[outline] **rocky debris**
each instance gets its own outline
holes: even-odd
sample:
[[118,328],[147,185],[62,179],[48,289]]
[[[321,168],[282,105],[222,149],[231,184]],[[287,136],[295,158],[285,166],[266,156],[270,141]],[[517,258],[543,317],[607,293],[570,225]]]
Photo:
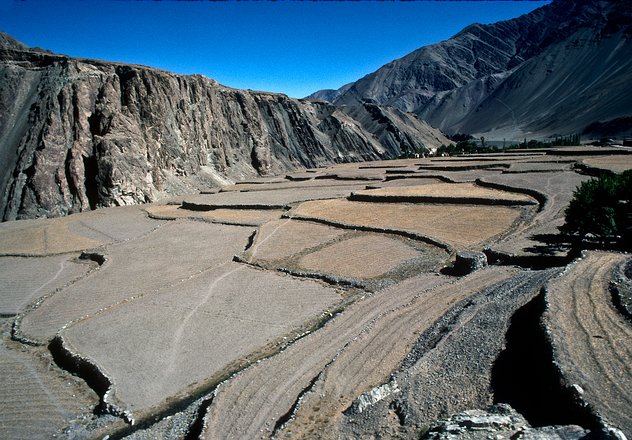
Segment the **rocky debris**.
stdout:
[[483,268],[483,267],[487,266],[487,258],[486,254],[482,252],[468,251],[459,251],[457,253],[453,271],[459,274],[463,275],[468,274]]
[[436,423],[420,438],[430,440],[449,440],[453,439],[470,440],[507,439],[554,440],[578,440],[586,437],[590,432],[576,425],[538,427],[534,428],[517,412],[511,406],[504,404],[489,406],[486,410],[479,409],[467,410]]
[[614,279],[610,284],[610,288],[615,306],[620,310],[620,312],[630,320],[632,320],[632,259],[628,259],[627,261],[616,268],[614,274]]
[[[417,435],[434,420],[472,408],[481,408],[493,403],[492,388],[494,363],[504,349],[506,333],[514,312],[533,298],[545,282],[558,271],[542,271],[525,271],[480,291],[454,306],[429,328],[421,334],[400,367],[391,374],[390,384],[396,381],[399,392],[389,395],[364,409],[362,413],[346,412],[340,430],[348,438],[369,439],[378,432],[381,437],[410,438]],[[479,276],[490,268],[469,276]]]
[[351,414],[360,414],[367,408],[393,394],[398,393],[401,391],[398,387],[396,379],[392,381],[374,388],[368,392],[363,394],[356,399],[346,413]]
[[[522,140],[523,136],[537,136],[544,137],[561,133],[577,133],[599,121],[607,121],[628,116],[632,97],[623,72],[630,72],[632,47],[632,8],[629,2],[556,0],[530,13],[513,19],[492,24],[472,24],[448,40],[420,48],[405,56],[389,63],[372,73],[336,91],[317,92],[310,96],[338,104],[353,105],[364,102],[386,105],[413,112],[446,132],[485,134],[486,138]],[[590,69],[585,68],[590,59]]]
[[382,109],[375,106],[341,109],[323,102],[292,99],[284,95],[231,89],[200,75],[184,76],[146,67],[72,58],[29,49],[4,34],[0,41],[0,203],[2,220],[60,216],[96,208],[150,202],[167,195],[189,193],[235,180],[261,175],[277,174],[300,168],[312,168],[339,162],[352,162],[397,157],[403,151],[426,151],[447,142],[444,136],[413,115],[407,115],[396,109]]

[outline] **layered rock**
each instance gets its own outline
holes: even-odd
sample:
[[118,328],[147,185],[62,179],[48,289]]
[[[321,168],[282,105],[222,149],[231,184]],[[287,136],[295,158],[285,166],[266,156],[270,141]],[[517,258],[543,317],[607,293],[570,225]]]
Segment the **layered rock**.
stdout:
[[61,215],[100,207],[148,202],[165,195],[181,193],[229,179],[236,180],[249,176],[273,174],[301,167],[314,167],[340,162],[396,157],[403,151],[417,151],[438,146],[446,141],[442,134],[415,117],[393,109],[383,111],[364,105],[343,111],[327,103],[291,99],[284,95],[231,89],[200,75],[184,76],[146,67],[72,58],[26,47],[3,33],[0,39],[0,207],[4,220]]

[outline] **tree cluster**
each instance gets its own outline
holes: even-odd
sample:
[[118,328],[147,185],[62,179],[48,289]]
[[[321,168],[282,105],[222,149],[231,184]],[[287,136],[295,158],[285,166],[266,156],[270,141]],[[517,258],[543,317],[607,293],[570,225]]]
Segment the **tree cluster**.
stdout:
[[628,170],[618,176],[602,175],[597,178],[584,182],[575,190],[573,198],[565,212],[565,224],[560,228],[561,232],[575,240],[584,241],[598,240],[602,245],[620,245],[627,249],[632,249],[631,241],[632,217],[632,170]]
[[529,140],[529,141],[525,138],[523,142],[519,144],[513,144],[508,148],[515,149],[522,149],[545,148],[553,147],[558,146],[574,146],[581,145],[581,138],[580,134],[573,134],[566,136],[558,136],[554,138],[550,141],[546,142],[535,140]]

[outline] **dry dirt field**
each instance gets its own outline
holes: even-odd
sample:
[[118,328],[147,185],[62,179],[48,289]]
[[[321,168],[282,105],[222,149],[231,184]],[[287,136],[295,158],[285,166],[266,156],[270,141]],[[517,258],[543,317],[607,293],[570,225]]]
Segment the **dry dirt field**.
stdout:
[[[327,222],[346,227],[364,227],[408,232],[429,237],[455,248],[473,248],[504,233],[522,216],[520,208],[481,205],[449,204],[418,204],[357,202],[344,199],[304,202],[288,214],[293,218]],[[495,219],[491,223],[488,219]]]
[[[630,258],[626,254],[593,252],[573,263],[557,229],[576,186],[597,169],[619,172],[628,167],[629,154],[612,157],[576,147],[541,151],[344,164],[247,181],[142,206],[102,209],[58,218],[0,223],[0,438],[133,439],[336,439],[419,438],[436,419],[495,403],[509,403],[533,425],[579,424],[599,435],[616,428],[631,436],[632,378],[630,345],[632,325],[614,305],[608,284]],[[528,403],[510,386],[516,371],[533,361],[533,375],[552,374],[555,388],[539,396],[576,393],[587,406],[577,407],[576,400],[555,400],[556,410],[543,410],[552,398],[538,397]],[[485,252],[493,265],[465,275],[450,268],[458,251]],[[547,337],[537,335],[543,318]]]
[[186,219],[207,221],[213,223],[218,223],[248,226],[260,226],[281,217],[283,211],[274,209],[226,209],[222,208],[205,211],[194,211],[181,209],[180,205],[157,205],[144,207],[149,216],[154,219],[167,220]]
[[433,203],[448,203],[452,201],[456,203],[488,204],[506,205],[537,204],[536,200],[528,195],[485,188],[471,183],[430,183],[417,186],[408,186],[357,191],[352,194],[350,200],[379,201],[398,201],[412,203],[418,202]]
[[611,156],[600,156],[592,157],[582,160],[582,164],[592,168],[603,170],[608,170],[616,173],[620,173],[627,170],[632,169],[632,155],[613,155]]

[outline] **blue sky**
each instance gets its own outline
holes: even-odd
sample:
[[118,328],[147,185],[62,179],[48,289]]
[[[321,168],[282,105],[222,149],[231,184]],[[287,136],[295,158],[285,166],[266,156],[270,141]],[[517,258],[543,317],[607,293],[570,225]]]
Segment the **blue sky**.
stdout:
[[519,16],[548,3],[544,1],[406,2],[268,2],[145,1],[70,0],[0,0],[0,30],[8,33],[29,46],[37,46],[72,56],[141,64],[185,74],[200,73],[231,87],[278,92],[301,98],[318,89],[335,88],[358,79],[383,65],[422,46],[447,39],[472,22],[490,23]]

